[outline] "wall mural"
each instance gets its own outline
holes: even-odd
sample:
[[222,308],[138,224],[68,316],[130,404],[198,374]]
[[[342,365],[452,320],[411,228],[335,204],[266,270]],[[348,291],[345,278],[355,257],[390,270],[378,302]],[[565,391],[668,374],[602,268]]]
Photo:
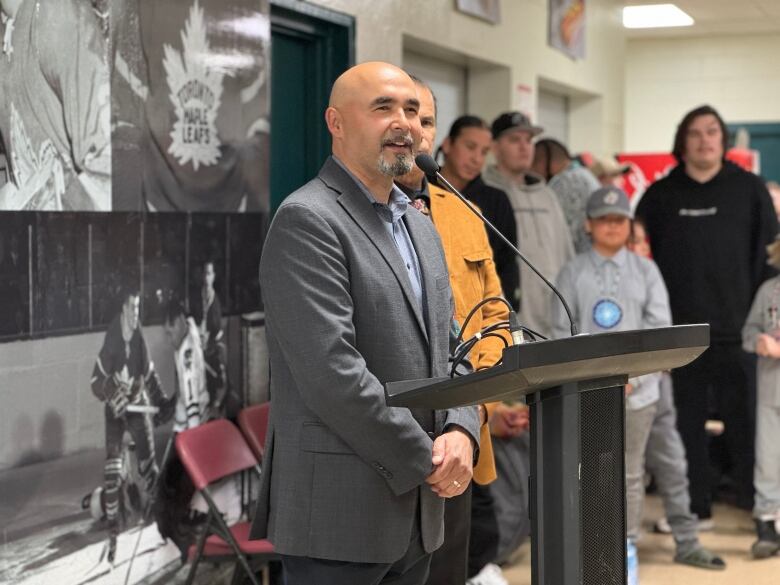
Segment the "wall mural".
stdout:
[[[268,214],[270,18],[268,0],[0,0],[0,433],[0,583],[168,583],[181,581],[181,562],[204,517],[205,504],[192,495],[172,446],[175,433],[215,417],[232,416],[245,404],[258,399],[254,380],[249,388],[248,342],[257,338],[253,313],[261,309],[257,270]],[[251,486],[237,479],[219,486],[219,503],[234,520],[247,510]],[[196,582],[213,583],[226,569],[203,567]]]

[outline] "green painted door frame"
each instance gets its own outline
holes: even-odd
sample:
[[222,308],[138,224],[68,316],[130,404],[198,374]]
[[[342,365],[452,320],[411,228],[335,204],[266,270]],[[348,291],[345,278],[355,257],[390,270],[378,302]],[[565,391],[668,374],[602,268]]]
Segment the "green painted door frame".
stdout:
[[270,188],[272,213],[285,197],[314,177],[330,152],[330,139],[324,120],[324,113],[332,84],[341,73],[354,63],[354,47],[355,21],[353,17],[317,6],[301,0],[272,0],[271,7],[272,44],[271,49],[271,155]]

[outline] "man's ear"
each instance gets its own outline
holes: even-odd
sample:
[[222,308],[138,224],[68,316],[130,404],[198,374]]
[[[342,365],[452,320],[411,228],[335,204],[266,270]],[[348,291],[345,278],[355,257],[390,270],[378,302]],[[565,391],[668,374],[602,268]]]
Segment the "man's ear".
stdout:
[[333,107],[328,107],[325,112],[325,119],[327,127],[332,136],[337,137],[341,137],[343,133],[343,120],[339,111]]
[[586,219],[584,223],[584,228],[586,233],[588,234],[592,234],[592,228],[591,221],[590,219]]
[[451,148],[451,142],[450,137],[446,137],[448,138],[445,138],[440,147],[445,156],[445,157],[449,155],[449,152]]

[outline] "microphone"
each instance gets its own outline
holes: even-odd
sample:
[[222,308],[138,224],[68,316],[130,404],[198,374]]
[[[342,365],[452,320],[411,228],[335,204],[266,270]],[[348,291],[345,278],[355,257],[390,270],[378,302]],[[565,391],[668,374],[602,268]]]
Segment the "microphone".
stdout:
[[444,178],[440,172],[440,168],[432,156],[426,153],[420,153],[415,158],[416,165],[429,177],[436,177],[450,192],[456,196],[495,234],[508,246],[512,249],[519,258],[553,291],[562,304],[570,322],[570,331],[572,336],[578,335],[578,329],[572,317],[570,307],[558,289],[543,275],[537,269],[495,226],[478,211],[474,207],[467,199]]

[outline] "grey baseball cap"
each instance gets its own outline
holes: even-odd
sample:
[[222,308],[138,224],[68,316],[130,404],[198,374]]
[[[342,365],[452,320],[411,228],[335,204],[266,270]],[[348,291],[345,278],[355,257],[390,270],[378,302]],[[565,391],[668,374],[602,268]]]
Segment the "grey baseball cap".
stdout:
[[630,203],[628,198],[624,191],[614,186],[603,187],[593,192],[589,198],[586,207],[586,213],[588,218],[598,218],[610,215],[620,215],[632,219],[632,215]]

